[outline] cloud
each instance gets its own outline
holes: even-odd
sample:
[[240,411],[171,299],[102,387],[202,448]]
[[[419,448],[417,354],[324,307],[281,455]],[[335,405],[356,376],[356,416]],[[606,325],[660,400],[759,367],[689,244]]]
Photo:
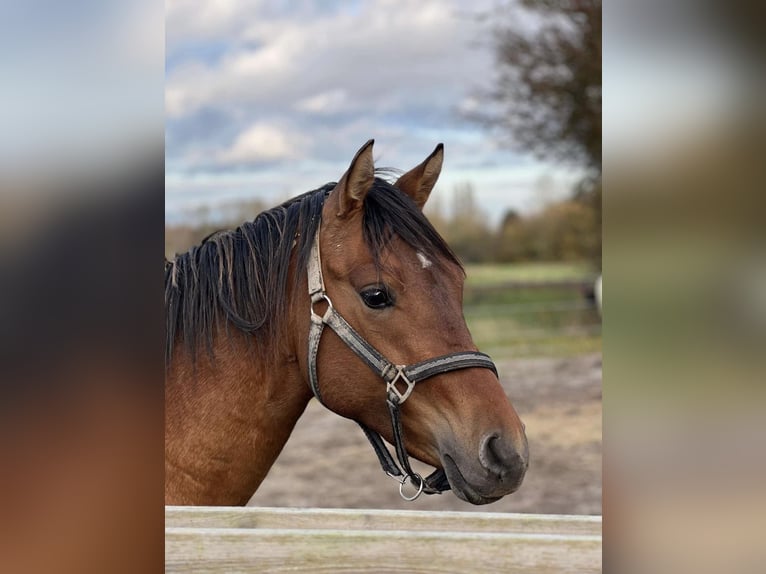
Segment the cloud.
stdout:
[[[247,142],[254,136],[240,126],[265,125],[291,131],[291,141],[300,142],[290,159],[310,158],[314,165],[332,164],[332,170],[345,163],[360,145],[373,136],[379,141],[379,152],[388,166],[411,161],[444,139],[444,129],[476,130],[456,117],[456,105],[491,68],[491,56],[470,46],[479,32],[475,21],[457,15],[461,0],[423,0],[415,11],[407,0],[370,0],[351,5],[341,2],[319,12],[315,2],[290,3],[290,11],[268,12],[266,3],[256,3],[245,11],[241,4],[202,2],[195,11],[194,4],[184,1],[171,3],[168,20],[168,74],[165,91],[167,163],[177,170],[232,169],[268,161]],[[212,42],[216,45],[214,58],[208,58]]]
[[320,93],[316,95],[305,98],[297,102],[296,109],[300,111],[321,115],[325,115],[337,113],[345,109],[348,102],[346,91],[341,89],[336,89]]
[[166,24],[168,48],[170,49],[182,42],[191,39],[195,40],[225,37],[236,35],[238,30],[252,17],[258,14],[261,2],[250,0],[244,2],[240,0],[166,0]]
[[300,150],[305,144],[304,138],[295,134],[290,134],[285,130],[276,126],[260,123],[251,126],[241,133],[229,147],[222,150],[217,154],[218,161],[223,164],[252,164],[265,163],[292,159],[300,157]]
[[[420,1],[416,11],[406,0],[373,0],[359,4],[359,14],[347,11],[329,13],[308,19],[282,17],[248,20],[248,25],[239,24],[230,51],[215,64],[207,65],[194,61],[179,65],[169,73],[166,98],[168,113],[172,118],[186,115],[206,106],[231,106],[246,109],[284,110],[285,106],[309,113],[314,110],[304,102],[344,90],[344,103],[379,114],[417,103],[439,109],[456,94],[461,97],[473,80],[489,70],[492,61],[488,54],[469,47],[479,33],[476,23],[457,16],[457,3],[429,0]],[[168,21],[168,30],[174,28],[173,20]]]
[[[375,163],[407,169],[419,163],[440,141],[446,144],[447,158],[441,186],[448,189],[458,181],[475,180],[479,198],[484,192],[494,211],[501,212],[503,193],[517,204],[529,196],[521,191],[534,181],[520,175],[529,163],[498,147],[480,127],[461,120],[458,113],[474,110],[482,104],[471,95],[492,81],[493,57],[487,46],[477,47],[486,31],[486,26],[471,16],[495,0],[421,0],[415,7],[410,0],[366,0],[327,2],[304,0],[286,3],[220,0],[169,0],[167,12],[166,161],[174,181],[173,197],[180,198],[202,178],[210,178],[210,189],[217,189],[227,174],[237,174],[237,184],[228,192],[245,194],[261,188],[297,193],[340,177],[357,148],[370,138],[376,138]],[[207,187],[196,195],[197,199],[208,193]],[[290,171],[280,164],[289,160]]]

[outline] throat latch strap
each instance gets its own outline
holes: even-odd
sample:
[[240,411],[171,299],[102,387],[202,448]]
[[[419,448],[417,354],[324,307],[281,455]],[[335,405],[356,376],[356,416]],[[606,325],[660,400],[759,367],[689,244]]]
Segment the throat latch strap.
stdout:
[[[424,479],[412,470],[404,444],[404,434],[399,407],[409,398],[417,383],[437,375],[464,368],[487,368],[497,375],[496,367],[488,355],[474,351],[466,351],[448,354],[409,365],[397,365],[390,362],[368,342],[337,312],[326,292],[322,273],[319,246],[319,231],[318,227],[307,266],[309,296],[311,300],[310,309],[310,324],[308,342],[308,364],[309,384],[316,398],[323,404],[318,381],[317,368],[317,359],[319,344],[325,325],[329,326],[347,346],[379,376],[386,382],[386,400],[391,419],[395,451],[399,464],[394,461],[379,434],[359,423],[377,455],[383,470],[400,482],[400,494],[407,500],[414,500],[423,492],[430,494],[439,493],[450,488],[443,470],[438,470]],[[408,481],[418,490],[414,496],[404,495],[403,486]],[[316,308],[323,303],[327,308],[322,312]]]

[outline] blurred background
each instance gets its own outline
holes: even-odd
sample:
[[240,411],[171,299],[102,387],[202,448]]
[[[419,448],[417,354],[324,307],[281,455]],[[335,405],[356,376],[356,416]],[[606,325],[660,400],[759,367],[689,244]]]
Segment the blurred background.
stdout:
[[[603,321],[605,454],[603,507],[607,572],[756,572],[762,570],[766,507],[764,396],[766,333],[766,259],[763,150],[766,143],[764,3],[749,1],[674,2],[613,0],[604,7],[603,175],[588,133],[595,122],[564,122],[584,101],[600,102],[600,86],[573,77],[583,40],[596,44],[600,34],[584,35],[586,16],[552,15],[592,8],[588,2],[447,3],[167,2],[148,0],[28,0],[0,3],[0,354],[0,572],[135,572],[162,568],[162,285],[159,260],[197,241],[198,226],[226,227],[289,196],[338,178],[359,145],[375,136],[378,164],[408,169],[442,141],[447,145],[445,168],[428,213],[460,251],[471,273],[466,313],[481,345],[500,358],[501,375],[535,439],[528,482],[509,500],[523,508],[599,511],[601,443],[601,329],[587,287],[601,269],[596,246],[580,239],[548,240],[561,228],[572,238],[599,237],[578,226],[593,222],[602,180],[610,189],[603,201],[603,267],[608,287]],[[566,489],[533,491],[545,460],[554,462],[548,474],[565,477]],[[256,504],[281,503],[276,466]],[[462,234],[484,237],[485,247],[472,253]],[[379,476],[368,450],[355,462]],[[569,433],[567,412],[589,422]],[[171,239],[170,229],[189,229],[187,238]],[[547,26],[561,26],[572,47]],[[488,318],[482,302],[497,306]]]
[[48,0],[0,2],[0,352],[0,571],[21,573],[160,572],[163,564],[163,311],[160,260],[163,238],[164,9],[153,0],[76,0],[64,3]]
[[[166,29],[166,257],[187,249],[214,230],[233,227],[285,199],[340,178],[356,150],[369,138],[375,138],[376,165],[406,170],[421,162],[440,141],[446,145],[443,172],[426,208],[427,215],[466,265],[465,315],[477,346],[498,361],[502,381],[526,425],[533,461],[522,491],[498,503],[478,509],[449,495],[418,501],[417,508],[601,514],[601,323],[594,290],[601,264],[601,1],[567,3],[518,1],[506,2],[374,0],[353,2],[236,3],[180,0],[168,3]],[[312,402],[277,463],[251,503],[261,505],[409,508],[380,470],[363,436],[350,421],[342,420]],[[356,485],[345,484],[349,467],[359,476]],[[331,458],[314,454],[333,451]]]

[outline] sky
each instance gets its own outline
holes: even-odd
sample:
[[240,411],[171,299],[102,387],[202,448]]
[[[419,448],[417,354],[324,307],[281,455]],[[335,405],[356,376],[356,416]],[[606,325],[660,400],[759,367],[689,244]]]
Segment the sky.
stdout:
[[490,7],[490,0],[386,0],[318,1],[168,0],[166,6],[166,85],[165,89],[166,187],[166,222],[177,222],[199,205],[211,208],[234,200],[257,198],[270,205],[340,178],[355,153],[368,139],[375,138],[374,156],[377,166],[407,170],[421,162],[441,141],[445,146],[445,163],[435,191],[447,209],[455,186],[471,183],[477,201],[491,221],[497,222],[509,207],[527,213],[540,207],[543,202],[567,195],[580,174],[575,169],[549,164],[499,146],[495,136],[462,115],[482,104],[475,94],[492,86],[493,62],[486,25],[473,15]]

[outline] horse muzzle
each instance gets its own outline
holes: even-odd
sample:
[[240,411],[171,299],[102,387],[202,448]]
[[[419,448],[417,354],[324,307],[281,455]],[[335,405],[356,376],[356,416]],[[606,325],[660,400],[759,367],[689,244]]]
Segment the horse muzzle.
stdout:
[[[477,505],[488,504],[516,491],[522,484],[529,462],[528,447],[526,437],[521,441],[513,441],[499,433],[490,433],[483,437],[476,452],[467,453],[462,449],[446,449],[441,454],[441,461],[452,490],[462,500]],[[522,443],[519,448],[515,445],[519,442]]]

